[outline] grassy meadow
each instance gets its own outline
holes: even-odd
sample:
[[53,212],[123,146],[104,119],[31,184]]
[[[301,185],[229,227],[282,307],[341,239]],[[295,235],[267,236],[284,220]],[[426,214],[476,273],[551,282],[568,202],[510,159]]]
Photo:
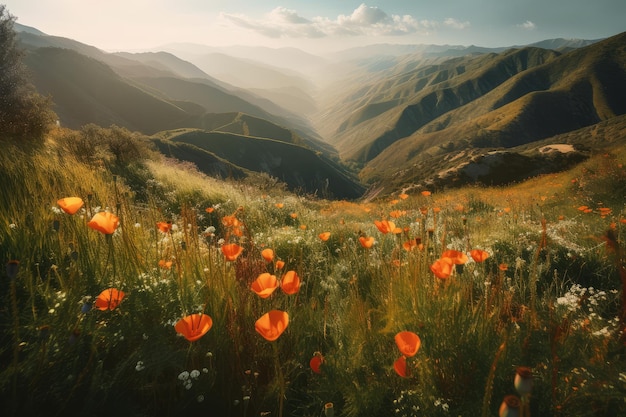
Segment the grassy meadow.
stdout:
[[[626,366],[624,245],[626,228],[626,152],[623,148],[597,155],[572,170],[501,188],[472,187],[453,190],[412,189],[373,201],[333,201],[292,194],[271,178],[259,176],[236,182],[205,177],[190,166],[161,158],[141,139],[122,129],[91,128],[78,132],[58,129],[41,147],[3,143],[0,158],[0,255],[4,264],[0,274],[0,413],[4,416],[46,415],[189,416],[622,416],[626,414]],[[58,200],[78,196],[83,203],[73,215],[63,210]]]

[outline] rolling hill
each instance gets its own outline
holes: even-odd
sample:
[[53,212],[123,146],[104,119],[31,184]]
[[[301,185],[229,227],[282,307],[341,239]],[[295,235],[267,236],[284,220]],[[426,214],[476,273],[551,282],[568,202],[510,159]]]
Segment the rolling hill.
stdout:
[[217,168],[221,171],[243,173],[250,171],[265,173],[282,181],[292,190],[297,190],[328,198],[341,198],[354,199],[360,197],[365,189],[357,180],[338,165],[318,152],[288,142],[219,131],[194,130],[178,133],[162,132],[159,136],[168,138],[157,143],[162,152],[180,159],[183,151],[196,148],[213,155],[205,169],[205,161],[194,161],[190,158],[197,158],[196,154],[192,152],[182,159],[194,162],[204,172],[211,174],[216,170],[214,161],[228,161],[228,167],[223,164]]

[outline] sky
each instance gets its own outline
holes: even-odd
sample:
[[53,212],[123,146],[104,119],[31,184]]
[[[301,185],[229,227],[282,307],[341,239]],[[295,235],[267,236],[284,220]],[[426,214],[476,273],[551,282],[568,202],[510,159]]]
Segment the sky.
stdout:
[[554,38],[600,39],[626,31],[626,0],[383,0],[379,1],[323,0],[285,0],[279,1],[243,0],[0,0],[20,24],[33,27],[51,35],[66,37],[109,51],[127,51],[154,50],[172,43],[191,43],[214,46],[248,45],[273,47],[297,47],[312,53],[334,52],[342,49],[374,43],[469,45],[492,47],[521,45]]

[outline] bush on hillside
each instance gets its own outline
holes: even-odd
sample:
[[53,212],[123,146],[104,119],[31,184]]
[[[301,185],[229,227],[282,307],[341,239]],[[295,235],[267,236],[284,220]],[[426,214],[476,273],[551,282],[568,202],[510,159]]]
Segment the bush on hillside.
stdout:
[[10,138],[21,139],[36,139],[41,140],[56,117],[50,108],[50,100],[39,95],[29,81],[22,60],[23,52],[17,48],[14,26],[15,18],[8,13],[4,5],[0,5],[0,135]]

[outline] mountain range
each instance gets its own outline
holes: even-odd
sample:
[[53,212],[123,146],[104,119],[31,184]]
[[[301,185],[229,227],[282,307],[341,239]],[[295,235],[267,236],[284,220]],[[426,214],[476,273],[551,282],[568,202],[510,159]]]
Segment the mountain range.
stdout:
[[193,162],[210,175],[241,177],[252,171],[264,172],[286,183],[290,188],[334,198],[359,198],[366,190],[369,197],[414,188],[435,188],[470,183],[501,184],[565,168],[586,158],[591,153],[626,141],[626,32],[603,40],[552,39],[530,45],[497,48],[451,45],[369,45],[326,56],[312,55],[293,48],[280,49],[237,47],[228,49],[176,43],[150,52],[134,53],[124,52],[108,53],[75,40],[46,35],[36,29],[16,24],[19,43],[26,52],[24,61],[39,92],[51,97],[61,125],[76,129],[88,123],[120,126],[152,136],[159,150],[173,157]]

